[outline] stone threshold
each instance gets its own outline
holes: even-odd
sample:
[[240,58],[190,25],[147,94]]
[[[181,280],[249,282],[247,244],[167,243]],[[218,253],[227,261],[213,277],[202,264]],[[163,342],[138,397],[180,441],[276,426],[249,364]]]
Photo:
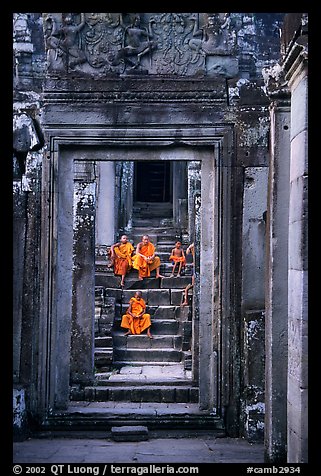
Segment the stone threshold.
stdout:
[[110,432],[112,427],[125,425],[130,426],[142,425],[147,426],[148,430],[156,432],[167,430],[180,431],[209,430],[216,436],[226,436],[224,425],[222,418],[206,410],[200,410],[199,405],[192,403],[184,403],[108,402],[86,402],[82,401],[78,402],[75,401],[70,404],[66,410],[60,410],[52,411],[45,420],[38,425],[35,431],[103,431]]

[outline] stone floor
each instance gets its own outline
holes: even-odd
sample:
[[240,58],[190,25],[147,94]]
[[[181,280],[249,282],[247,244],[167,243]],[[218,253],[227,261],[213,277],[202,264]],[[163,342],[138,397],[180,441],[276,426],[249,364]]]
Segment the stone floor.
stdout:
[[262,444],[251,444],[242,439],[222,438],[217,438],[207,435],[195,437],[191,434],[189,438],[158,438],[137,442],[119,442],[102,438],[34,438],[21,442],[14,442],[13,447],[13,463],[55,463],[168,463],[187,463],[191,464],[206,463],[264,463],[264,448]]

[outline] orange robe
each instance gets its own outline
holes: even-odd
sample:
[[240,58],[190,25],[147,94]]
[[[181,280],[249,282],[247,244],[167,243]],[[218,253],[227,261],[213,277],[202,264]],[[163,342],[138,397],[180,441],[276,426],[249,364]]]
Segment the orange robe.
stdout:
[[179,257],[174,255],[171,255],[169,259],[169,260],[173,260],[175,262],[173,263],[182,262],[182,266],[185,266],[186,264],[186,258],[183,256]]
[[[133,317],[127,313],[122,316],[121,327],[125,328],[130,330],[132,334],[140,334],[146,329],[151,326],[150,314],[145,313],[140,317]],[[131,312],[134,316],[138,316],[142,312],[146,310],[146,304],[142,297],[139,301],[134,297],[132,297],[129,302],[131,303]]]
[[114,261],[114,275],[124,275],[131,269],[132,265],[132,253],[134,249],[133,245],[129,242],[123,243],[119,246],[114,248],[114,250],[116,257]]
[[[133,268],[138,270],[139,276],[143,278],[145,277],[149,277],[152,270],[153,270],[160,266],[160,259],[157,255],[147,263],[140,255],[136,254],[133,259]],[[155,248],[153,244],[149,242],[147,245],[142,245],[140,249],[140,253],[145,256],[148,257],[153,255],[155,251]]]

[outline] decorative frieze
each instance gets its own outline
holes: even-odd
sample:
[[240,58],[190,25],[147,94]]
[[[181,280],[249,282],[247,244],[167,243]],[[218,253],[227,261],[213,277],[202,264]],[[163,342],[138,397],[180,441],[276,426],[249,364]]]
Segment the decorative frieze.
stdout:
[[230,69],[225,59],[220,67],[222,57],[232,56],[235,52],[236,34],[228,13],[107,13],[43,13],[43,22],[48,75],[80,75],[100,77],[126,75],[166,75],[179,77],[190,76],[203,76],[217,74],[227,75],[237,73],[237,66]]

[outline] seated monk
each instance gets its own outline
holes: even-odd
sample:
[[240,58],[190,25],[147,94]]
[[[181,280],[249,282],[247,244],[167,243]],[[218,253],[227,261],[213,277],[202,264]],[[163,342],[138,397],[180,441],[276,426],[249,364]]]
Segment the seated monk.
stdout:
[[180,277],[180,275],[182,268],[185,268],[186,264],[186,260],[183,248],[181,248],[181,242],[177,241],[174,248],[172,250],[169,260],[173,261],[173,267],[172,272],[170,277],[174,277],[175,273],[176,266],[178,263],[178,270],[177,277]]
[[121,327],[128,329],[128,331],[123,335],[137,335],[142,333],[147,328],[147,334],[149,338],[153,338],[151,334],[150,329],[151,325],[150,314],[146,313],[146,304],[142,296],[142,291],[136,291],[134,297],[131,298],[129,302],[129,306],[126,313],[122,317],[121,323]]
[[144,235],[141,242],[137,245],[136,249],[136,253],[133,259],[133,268],[138,270],[139,281],[146,277],[149,277],[152,270],[156,269],[156,278],[165,278],[159,273],[160,263],[161,265],[159,256],[155,256],[155,246],[151,243],[148,235]]
[[129,272],[132,266],[132,256],[134,249],[133,245],[128,241],[127,235],[122,235],[120,241],[121,242],[116,243],[111,246],[111,255],[112,261],[114,268],[114,275],[121,275],[121,286],[124,286],[125,275]]

